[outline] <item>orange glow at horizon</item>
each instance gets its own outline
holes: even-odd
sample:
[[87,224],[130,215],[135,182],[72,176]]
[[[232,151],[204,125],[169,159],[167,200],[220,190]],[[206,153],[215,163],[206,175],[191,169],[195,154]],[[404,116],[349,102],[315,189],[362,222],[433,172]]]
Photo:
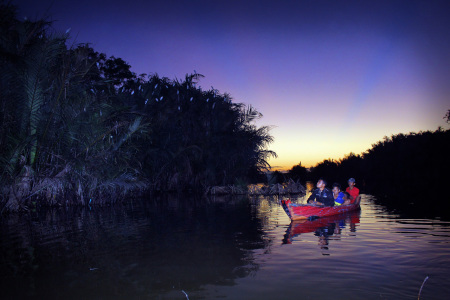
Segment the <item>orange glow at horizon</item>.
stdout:
[[[276,140],[268,147],[277,153],[278,157],[268,159],[273,170],[286,171],[297,165],[301,162],[302,166],[310,168],[327,159],[339,160],[351,153],[358,155],[362,154],[371,148],[372,145],[382,140],[386,136],[390,136],[401,133],[405,134],[427,130],[434,131],[441,125],[444,129],[449,129],[450,125],[440,120],[433,114],[424,112],[422,120],[419,118],[415,119],[415,123],[405,122],[400,122],[400,124],[395,124],[398,119],[394,116],[392,121],[388,118],[381,124],[373,120],[373,124],[363,122],[361,127],[355,126],[347,131],[338,130],[331,130],[319,133],[314,130],[307,132],[302,131],[295,134],[286,132],[284,133],[280,132],[281,128],[277,127],[271,131]],[[396,126],[398,130],[393,130]]]

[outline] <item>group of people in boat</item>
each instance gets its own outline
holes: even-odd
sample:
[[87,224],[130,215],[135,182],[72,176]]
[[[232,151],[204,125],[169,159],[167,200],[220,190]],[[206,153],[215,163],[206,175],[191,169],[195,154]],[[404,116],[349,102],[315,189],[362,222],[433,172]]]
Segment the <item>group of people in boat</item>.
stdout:
[[341,185],[335,182],[332,186],[332,190],[326,187],[327,183],[323,178],[318,180],[316,187],[308,199],[306,203],[313,205],[335,206],[342,205],[348,205],[359,204],[361,196],[359,194],[359,189],[355,186],[356,182],[354,178],[350,178],[348,181],[348,186],[344,193],[341,189]]

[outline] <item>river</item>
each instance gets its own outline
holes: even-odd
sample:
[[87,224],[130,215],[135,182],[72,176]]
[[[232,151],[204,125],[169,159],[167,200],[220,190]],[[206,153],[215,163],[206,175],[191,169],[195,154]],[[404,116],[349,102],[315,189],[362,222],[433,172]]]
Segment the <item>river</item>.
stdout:
[[[450,285],[447,280],[450,274],[450,222],[438,219],[410,218],[392,213],[369,195],[362,195],[361,211],[332,218],[291,224],[277,198],[259,197],[216,197],[205,199],[171,196],[147,199],[109,207],[42,209],[21,215],[15,214],[3,216],[0,221],[0,275],[1,299],[258,299],[417,299],[420,292],[420,299],[444,299],[450,296]],[[304,198],[293,199],[301,204]]]

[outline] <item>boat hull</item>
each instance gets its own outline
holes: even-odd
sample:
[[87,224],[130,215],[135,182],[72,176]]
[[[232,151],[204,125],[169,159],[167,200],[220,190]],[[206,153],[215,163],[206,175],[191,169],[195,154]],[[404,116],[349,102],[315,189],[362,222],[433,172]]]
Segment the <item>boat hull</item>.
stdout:
[[330,207],[324,206],[318,206],[299,204],[294,204],[289,200],[282,200],[282,205],[285,211],[291,220],[302,220],[307,219],[313,217],[323,217],[336,215],[351,211],[360,209],[359,204],[343,205]]

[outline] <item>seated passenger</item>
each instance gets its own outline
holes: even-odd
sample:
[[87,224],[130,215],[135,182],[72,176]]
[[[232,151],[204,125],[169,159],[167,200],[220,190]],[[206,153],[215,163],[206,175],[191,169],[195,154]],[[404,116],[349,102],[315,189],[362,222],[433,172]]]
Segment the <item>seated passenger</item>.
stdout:
[[354,202],[358,203],[360,199],[359,194],[359,189],[355,187],[355,180],[354,178],[350,178],[348,181],[348,183],[349,187],[347,187],[346,192],[348,192],[350,195],[351,204],[356,203]]
[[332,189],[334,201],[334,205],[337,206],[338,206],[343,204],[345,200],[344,199],[345,194],[341,191],[341,185],[337,183],[334,183]]
[[332,192],[327,188],[326,187],[326,181],[323,179],[319,179],[316,186],[317,188],[313,190],[311,195],[310,196],[307,201],[307,203],[321,205],[330,206],[334,206],[334,200]]

